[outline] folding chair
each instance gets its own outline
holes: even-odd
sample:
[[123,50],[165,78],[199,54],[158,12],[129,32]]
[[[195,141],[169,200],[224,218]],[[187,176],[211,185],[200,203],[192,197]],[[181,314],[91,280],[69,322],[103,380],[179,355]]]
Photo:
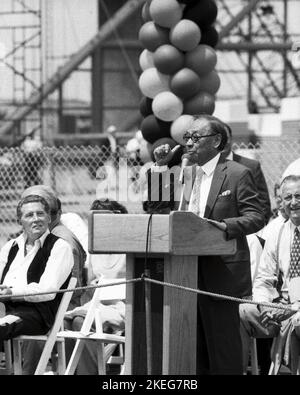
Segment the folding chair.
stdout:
[[[86,342],[94,341],[96,344],[98,368],[98,375],[106,375],[106,363],[116,361],[112,355],[115,348],[119,345],[122,347],[125,343],[125,336],[120,332],[117,334],[111,334],[103,333],[100,311],[96,307],[100,300],[116,300],[125,299],[125,286],[119,285],[115,285],[111,287],[97,288],[95,291],[82,326],[81,331],[62,331],[58,333],[58,338],[63,338],[76,339],[76,341],[71,357],[64,375],[72,375],[75,371]],[[117,363],[124,364],[124,356],[123,349]],[[102,283],[106,282],[108,283],[122,281],[123,279],[112,280],[108,279],[106,280],[101,280]],[[96,326],[96,331],[92,333],[91,328],[94,321]]]
[[[32,336],[28,335],[23,335],[12,339],[13,349],[13,371],[15,375],[22,375],[22,343],[25,341],[30,341],[34,340],[39,341],[44,341],[45,343],[39,362],[34,374],[36,375],[40,375],[44,374],[55,343],[57,342],[58,353],[64,356],[65,349],[63,344],[64,340],[63,338],[57,339],[57,333],[63,326],[63,320],[72,296],[73,292],[71,291],[63,294],[56,316],[53,326],[47,335]],[[65,371],[65,365],[63,364],[64,358],[59,358],[57,370],[60,375]],[[76,277],[71,277],[67,289],[75,288],[77,281]],[[6,350],[10,350],[10,344],[11,340],[6,341]],[[6,359],[9,359],[8,354]]]
[[256,338],[252,337],[250,340],[251,344],[250,345],[250,352],[251,370],[251,374],[254,375],[259,375],[258,363],[257,348],[257,343]]

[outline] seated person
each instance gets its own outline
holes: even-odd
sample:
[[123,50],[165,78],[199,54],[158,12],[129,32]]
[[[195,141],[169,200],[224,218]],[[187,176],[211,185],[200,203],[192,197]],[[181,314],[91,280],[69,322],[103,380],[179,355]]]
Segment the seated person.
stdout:
[[[90,254],[89,273],[89,281],[91,285],[96,284],[100,277],[107,280],[125,277],[126,256],[123,254]],[[103,323],[103,331],[109,333],[115,333],[120,330],[123,331],[125,327],[125,284],[113,287],[111,292],[117,292],[113,289],[119,286],[122,295],[119,300],[112,300],[100,301],[96,309],[100,309],[101,318]],[[97,356],[95,350],[95,345],[87,342],[79,360],[76,372],[80,375],[98,375],[97,364]],[[83,305],[67,312],[65,318],[65,329],[77,331],[81,329],[83,322],[89,307],[92,295],[89,289],[85,295],[85,299],[90,300]],[[106,199],[107,200],[95,200],[91,206],[91,210],[99,210],[110,211],[114,213],[127,213],[127,209],[122,205],[115,201]],[[66,356],[68,360],[74,346],[74,341],[66,338]]]
[[[48,203],[50,210],[50,216],[49,231],[54,235],[66,241],[70,245],[73,256],[74,263],[72,271],[72,276],[77,278],[77,288],[86,285],[86,278],[84,267],[86,259],[86,254],[84,249],[80,242],[72,231],[62,224],[61,217],[61,203],[56,194],[49,186],[40,184],[32,186],[24,190],[22,194],[22,198],[32,194],[34,195],[41,196]],[[23,362],[23,375],[30,375],[34,374],[44,346],[44,342],[30,341],[26,341],[23,346],[24,361]],[[81,299],[83,292],[79,290],[73,293],[70,304],[73,307],[80,306],[82,302]]]
[[[53,325],[62,294],[55,294],[55,290],[66,287],[71,274],[74,262],[71,248],[68,243],[50,233],[48,227],[50,223],[50,208],[45,199],[36,195],[30,195],[20,200],[17,207],[17,219],[23,230],[20,236],[7,242],[0,251],[0,294],[6,310],[5,315],[1,320],[0,327],[0,340],[7,340],[22,335],[45,335]],[[31,295],[35,293],[48,292],[53,290],[53,293],[42,295]]]
[[277,353],[276,361],[281,363],[281,355],[284,349],[288,351],[291,358],[293,350],[290,346],[289,339],[298,334],[299,313],[297,309],[300,304],[300,271],[300,249],[300,176],[289,176],[282,181],[281,188],[282,204],[288,219],[279,227],[274,228],[273,234],[270,234],[265,243],[257,273],[253,285],[253,300],[263,302],[279,302],[285,304],[289,307],[293,306],[294,310],[287,310],[244,304],[240,305],[241,324],[244,358],[244,369],[247,368],[249,344],[250,337],[261,338],[278,336],[277,347],[273,347],[272,352]]

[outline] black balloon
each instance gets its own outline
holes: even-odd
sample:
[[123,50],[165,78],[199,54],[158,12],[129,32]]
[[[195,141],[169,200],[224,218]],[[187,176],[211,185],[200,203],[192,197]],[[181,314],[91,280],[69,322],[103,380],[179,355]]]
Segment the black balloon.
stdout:
[[183,13],[183,18],[188,19],[193,21],[202,29],[207,27],[214,23],[216,19],[218,10],[215,1],[211,0],[203,0],[198,3],[187,5]]
[[[175,146],[179,144],[176,141],[169,137],[164,137],[166,138],[161,138],[154,142],[151,148],[151,152],[150,153],[152,161],[154,161],[154,157],[153,152],[157,147],[164,144],[168,144],[171,148],[171,149],[175,147]],[[181,146],[176,152],[173,157],[171,161],[168,163],[169,167],[176,166],[174,165],[179,165],[181,162],[181,156],[182,158],[184,148]]]
[[140,103],[140,112],[143,117],[147,117],[149,115],[153,114],[152,107],[152,103],[153,99],[144,96],[141,100]]
[[183,4],[190,5],[195,4],[200,1],[202,0],[177,0],[178,2]]
[[165,137],[170,137],[170,128],[172,123],[170,122],[161,121],[153,115],[149,115],[142,121],[141,126],[141,128],[140,128],[144,139],[150,143],[152,144],[153,143],[160,138]]
[[200,44],[205,44],[215,48],[217,44],[219,39],[219,35],[217,31],[214,26],[209,26],[208,28],[204,29],[202,29],[201,34],[202,32],[201,37]]

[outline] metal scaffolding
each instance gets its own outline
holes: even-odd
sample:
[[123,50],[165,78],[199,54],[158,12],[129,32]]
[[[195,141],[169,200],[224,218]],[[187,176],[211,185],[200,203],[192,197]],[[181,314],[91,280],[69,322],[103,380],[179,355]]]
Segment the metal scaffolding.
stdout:
[[[6,113],[0,120],[0,144],[5,145],[18,144],[28,136],[39,135],[43,141],[48,127],[44,127],[47,109],[45,101],[55,90],[57,94],[58,122],[58,129],[61,124],[64,103],[63,90],[64,84],[71,74],[79,70],[86,59],[91,59],[92,102],[91,109],[92,126],[91,131],[95,132],[103,129],[103,114],[99,110],[103,105],[103,91],[104,69],[102,64],[104,51],[109,48],[118,49],[133,80],[137,78],[136,71],[132,65],[132,50],[143,50],[137,36],[121,37],[117,29],[131,18],[137,18],[137,11],[140,10],[145,0],[119,0],[120,5],[114,14],[108,15],[105,5],[110,3],[106,0],[99,0],[103,19],[98,32],[93,38],[72,55],[56,70],[49,72],[49,61],[52,54],[47,53],[47,48],[51,42],[50,31],[46,26],[50,17],[49,0],[7,0],[0,5],[0,30],[10,34],[11,46],[4,57],[0,57],[0,62],[11,74],[11,92],[7,92]],[[291,64],[291,48],[300,38],[300,28],[298,23],[299,33],[290,30],[289,20],[297,0],[216,0],[218,8],[218,14],[216,26],[220,39],[216,49],[219,55],[217,67],[222,83],[216,99],[244,99],[248,101],[250,112],[278,112],[281,98],[299,95],[300,81],[300,72]],[[3,3],[10,5],[4,10]]]
[[300,39],[300,30],[291,32],[289,28],[289,17],[292,12],[300,11],[299,7],[294,0],[275,0],[270,1],[260,0],[217,0],[218,10],[217,28],[220,33],[220,40],[217,48],[222,52],[218,59],[218,69],[225,86],[219,98],[234,99],[240,98],[247,99],[250,112],[277,112],[280,107],[280,101],[282,97],[298,96],[300,87],[300,72],[293,67],[291,60],[291,49],[294,43]]
[[[0,60],[2,66],[6,68],[11,84],[11,92],[6,92],[7,100],[4,104],[7,113],[5,119],[9,121],[11,113],[25,104],[32,92],[38,92],[42,89],[43,75],[42,42],[42,23],[41,0],[11,0],[1,4],[0,17],[1,22],[0,31],[9,43],[3,56]],[[13,132],[15,141],[20,136],[26,134],[32,136],[36,133],[42,134],[42,119],[43,115],[41,106],[37,106],[31,114],[21,123],[16,124]]]

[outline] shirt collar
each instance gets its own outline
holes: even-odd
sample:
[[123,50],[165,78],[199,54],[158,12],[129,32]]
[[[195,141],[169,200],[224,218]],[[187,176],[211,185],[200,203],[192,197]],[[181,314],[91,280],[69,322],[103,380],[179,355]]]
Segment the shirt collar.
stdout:
[[[27,238],[24,232],[14,240],[18,244],[19,248],[23,248],[27,239]],[[46,238],[50,232],[49,233],[49,229],[45,230],[47,231],[38,239],[34,241],[36,242],[33,244],[40,243],[38,244],[42,247],[44,243]]]
[[219,152],[216,156],[209,161],[203,165],[201,167],[204,172],[207,176],[210,176],[214,171],[216,167],[220,157],[220,153]]
[[296,226],[300,232],[300,226],[297,226],[294,224],[293,223],[291,220],[289,220],[290,224],[290,228],[292,233],[294,233]]
[[230,151],[226,158],[228,160],[233,160],[233,153],[234,152]]

